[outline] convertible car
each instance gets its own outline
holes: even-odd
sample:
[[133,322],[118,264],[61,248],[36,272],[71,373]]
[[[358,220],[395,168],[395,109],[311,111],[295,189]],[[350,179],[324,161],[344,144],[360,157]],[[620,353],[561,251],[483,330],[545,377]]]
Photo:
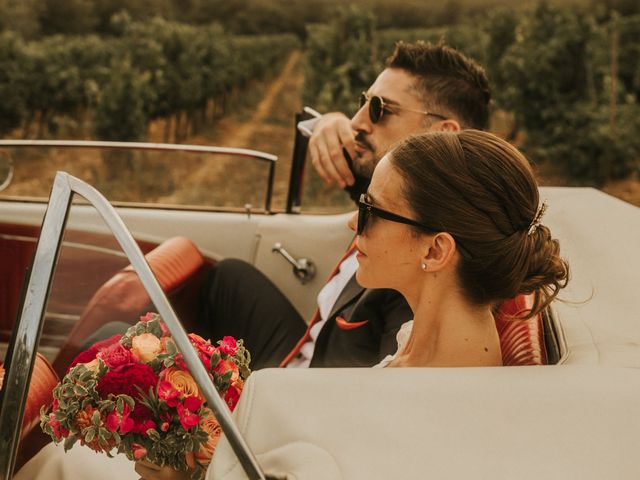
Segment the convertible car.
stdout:
[[[500,330],[504,354],[509,351],[511,367],[444,369],[269,369],[252,374],[233,417],[221,406],[216,410],[225,432],[208,473],[210,479],[271,478],[327,479],[428,478],[640,478],[640,314],[635,300],[640,284],[640,209],[592,188],[542,188],[549,207],[545,220],[559,239],[572,268],[570,285],[540,318],[522,328]],[[298,135],[284,208],[272,208],[275,157],[261,152],[188,146],[75,142],[0,141],[5,160],[0,181],[7,194],[0,201],[0,342],[9,346],[7,374],[0,398],[0,478],[8,478],[38,448],[29,403],[39,385],[19,382],[44,369],[52,379],[63,372],[72,354],[95,329],[114,318],[132,323],[153,304],[169,324],[175,337],[180,335],[179,318],[188,331],[198,284],[211,264],[223,257],[243,258],[267,274],[306,318],[311,318],[316,295],[353,234],[345,225],[350,213],[310,214],[301,209],[305,139]],[[256,197],[235,206],[178,206],[165,203],[117,202],[105,191],[115,210],[96,190],[78,178],[91,170],[83,153],[82,169],[56,176],[50,200],[11,193],[11,179],[21,175],[17,151],[27,148],[45,149],[52,156],[64,147],[74,152],[94,152],[103,161],[124,147],[177,155],[189,150],[201,162],[204,155],[255,159],[266,166],[262,200],[256,208]],[[226,161],[221,178],[227,179],[235,161]],[[212,387],[205,386],[210,403],[215,402]],[[37,346],[41,355],[32,360]],[[21,444],[16,464],[15,450]]]

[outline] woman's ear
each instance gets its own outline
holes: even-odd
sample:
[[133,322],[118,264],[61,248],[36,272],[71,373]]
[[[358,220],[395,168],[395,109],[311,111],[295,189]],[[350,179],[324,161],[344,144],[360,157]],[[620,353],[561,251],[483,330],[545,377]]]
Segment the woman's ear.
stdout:
[[453,261],[455,250],[456,250],[455,241],[449,233],[444,232],[440,232],[431,237],[422,262],[427,265],[426,271],[430,271],[432,272],[441,270]]

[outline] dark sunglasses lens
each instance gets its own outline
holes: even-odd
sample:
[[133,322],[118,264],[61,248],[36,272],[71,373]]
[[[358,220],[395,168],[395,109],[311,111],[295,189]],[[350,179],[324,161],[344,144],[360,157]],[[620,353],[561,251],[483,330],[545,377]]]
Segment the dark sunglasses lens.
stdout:
[[377,123],[381,119],[383,111],[382,100],[379,96],[372,96],[369,100],[369,113],[370,119],[373,123]]
[[367,102],[367,98],[364,92],[362,93],[361,94],[359,100],[359,108],[362,108]]

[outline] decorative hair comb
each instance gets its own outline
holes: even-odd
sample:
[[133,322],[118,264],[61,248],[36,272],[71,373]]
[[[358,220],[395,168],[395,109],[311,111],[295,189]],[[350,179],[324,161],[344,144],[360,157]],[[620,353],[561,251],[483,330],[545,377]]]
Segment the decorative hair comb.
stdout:
[[537,211],[534,217],[529,226],[528,230],[527,235],[532,235],[537,229],[541,225],[541,220],[548,206],[545,199],[542,204],[539,206]]

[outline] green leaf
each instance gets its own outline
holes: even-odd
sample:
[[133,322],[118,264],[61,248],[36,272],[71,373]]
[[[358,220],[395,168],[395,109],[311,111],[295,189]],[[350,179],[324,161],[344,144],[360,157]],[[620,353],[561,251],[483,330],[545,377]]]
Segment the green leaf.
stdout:
[[64,444],[64,450],[65,452],[72,448],[76,441],[77,441],[77,437],[75,435],[71,434],[65,439]]
[[92,442],[95,437],[96,433],[96,429],[93,427],[89,427],[85,429],[85,434],[84,438],[85,442],[89,443]]

